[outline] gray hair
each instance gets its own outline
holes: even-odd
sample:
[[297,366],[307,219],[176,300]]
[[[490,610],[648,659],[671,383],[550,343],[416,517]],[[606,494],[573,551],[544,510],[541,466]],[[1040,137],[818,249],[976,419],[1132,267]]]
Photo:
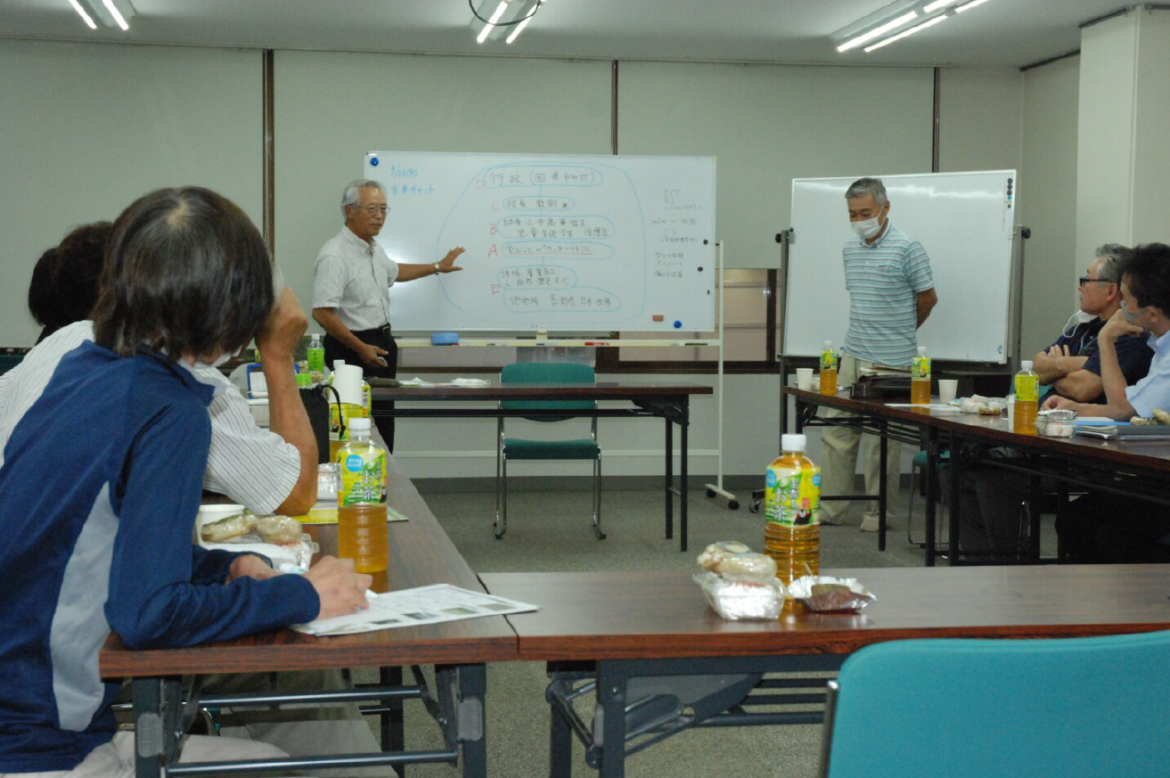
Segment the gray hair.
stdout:
[[1100,260],[1098,267],[1098,279],[1115,283],[1120,281],[1120,268],[1133,253],[1131,249],[1122,245],[1114,243],[1109,243],[1096,248],[1096,258]]
[[885,206],[888,202],[886,190],[881,179],[865,177],[857,180],[850,185],[845,194],[846,200],[851,199],[872,196],[879,207]]
[[381,182],[370,179],[358,179],[350,182],[344,189],[341,205],[343,215],[348,221],[347,207],[356,207],[360,201],[360,194],[359,190],[363,188],[376,188],[385,195],[386,191],[385,187]]

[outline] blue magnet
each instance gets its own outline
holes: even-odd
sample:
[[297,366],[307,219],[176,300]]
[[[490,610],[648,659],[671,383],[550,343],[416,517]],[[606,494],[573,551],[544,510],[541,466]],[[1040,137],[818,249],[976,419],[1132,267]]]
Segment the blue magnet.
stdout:
[[371,166],[375,167],[379,165],[379,161],[377,157],[372,157],[370,161]]
[[457,333],[453,332],[432,333],[431,340],[432,345],[457,345],[459,342],[459,337]]
[[681,329],[682,325],[682,323],[679,319],[674,321],[673,325],[675,329]]

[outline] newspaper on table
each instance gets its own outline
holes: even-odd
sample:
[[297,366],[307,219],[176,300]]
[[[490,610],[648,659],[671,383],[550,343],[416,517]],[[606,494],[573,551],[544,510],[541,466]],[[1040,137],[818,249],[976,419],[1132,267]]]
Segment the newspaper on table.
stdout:
[[437,584],[423,587],[378,594],[368,598],[369,609],[346,615],[292,626],[294,630],[317,636],[353,634],[403,627],[411,627],[488,616],[538,611],[538,606],[480,592],[471,591],[447,584]]

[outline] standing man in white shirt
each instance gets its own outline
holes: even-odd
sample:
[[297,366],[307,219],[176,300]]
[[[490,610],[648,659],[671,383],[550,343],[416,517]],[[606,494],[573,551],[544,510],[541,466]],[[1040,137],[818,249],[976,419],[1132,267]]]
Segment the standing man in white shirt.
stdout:
[[[385,187],[376,180],[360,179],[349,183],[344,190],[341,205],[345,221],[342,230],[323,246],[315,263],[312,317],[325,329],[325,358],[330,368],[337,359],[362,367],[366,376],[395,378],[397,370],[397,346],[391,334],[389,288],[393,283],[462,270],[454,262],[465,250],[461,247],[452,248],[441,260],[428,264],[405,264],[391,260],[375,240],[385,224],[388,211]],[[394,419],[378,417],[375,421],[390,451],[394,449]]]

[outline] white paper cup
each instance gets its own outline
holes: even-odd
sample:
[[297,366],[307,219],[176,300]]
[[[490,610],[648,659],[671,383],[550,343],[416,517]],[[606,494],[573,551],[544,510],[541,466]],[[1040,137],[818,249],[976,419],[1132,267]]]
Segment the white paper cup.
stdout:
[[813,389],[813,368],[796,368],[797,384],[799,389],[809,391]]
[[941,379],[938,381],[939,389],[939,394],[941,403],[948,404],[956,398],[958,381],[957,379]]

